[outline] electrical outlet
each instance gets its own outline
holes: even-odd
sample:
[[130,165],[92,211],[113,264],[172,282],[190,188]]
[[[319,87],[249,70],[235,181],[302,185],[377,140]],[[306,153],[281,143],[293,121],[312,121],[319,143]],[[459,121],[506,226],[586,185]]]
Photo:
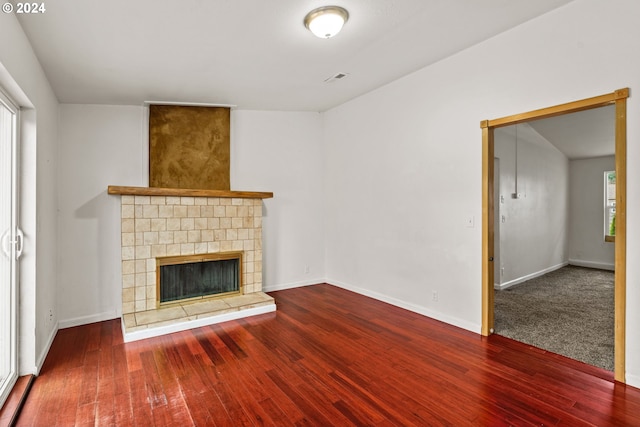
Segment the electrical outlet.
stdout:
[[438,293],[437,291],[433,291],[432,294],[432,299],[434,302],[438,302]]
[[310,268],[307,264],[307,266],[305,266],[304,271],[305,274],[309,274],[310,272]]

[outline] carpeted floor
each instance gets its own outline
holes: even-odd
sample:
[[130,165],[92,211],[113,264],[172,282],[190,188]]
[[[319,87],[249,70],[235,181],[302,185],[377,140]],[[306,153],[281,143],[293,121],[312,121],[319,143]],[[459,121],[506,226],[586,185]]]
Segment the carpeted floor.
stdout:
[[495,292],[495,332],[500,335],[612,371],[614,367],[614,272],[572,266],[568,266],[504,290]]

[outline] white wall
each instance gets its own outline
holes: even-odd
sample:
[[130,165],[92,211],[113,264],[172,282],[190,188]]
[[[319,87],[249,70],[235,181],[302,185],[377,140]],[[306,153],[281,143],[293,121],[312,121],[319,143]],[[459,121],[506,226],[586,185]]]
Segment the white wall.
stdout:
[[499,193],[502,198],[500,203],[495,206],[499,222],[499,234],[500,255],[497,260],[503,272],[496,280],[502,289],[549,272],[567,264],[568,225],[569,207],[569,163],[566,156],[525,123],[517,125],[518,144],[517,149],[517,185],[520,198],[514,199],[511,194],[515,192],[516,160],[515,126],[496,129],[494,134],[495,148],[495,157],[500,159]]
[[[325,113],[326,166],[325,171],[327,245],[326,250],[327,277],[332,282],[406,306],[471,330],[481,330],[481,137],[480,121],[533,110],[611,92],[621,87],[640,88],[640,58],[630,53],[640,51],[640,28],[635,21],[640,12],[640,3],[634,0],[579,0]],[[628,102],[628,234],[626,362],[628,383],[640,386],[640,329],[634,326],[640,324],[640,264],[632,261],[640,256],[640,204],[632,202],[640,199],[640,99],[632,95]],[[475,216],[475,228],[466,228],[466,217]]]
[[254,191],[274,191],[274,199],[264,199],[263,214],[263,287],[266,291],[322,282],[325,278],[324,253],[322,120],[320,114],[305,112],[279,112],[232,110],[231,150],[231,189]]
[[570,161],[570,209],[569,232],[569,262],[574,265],[613,270],[615,258],[614,242],[604,242],[604,172],[615,170],[615,156],[575,160]]
[[[59,202],[59,305],[61,328],[117,317],[121,309],[120,218],[120,198],[106,194],[108,185],[146,186],[148,150],[146,111],[143,107],[126,106],[74,105],[64,104],[60,106]],[[324,278],[322,206],[321,116],[315,113],[232,111],[232,156],[231,179],[232,190],[274,191],[275,197],[264,201],[263,240],[264,288],[270,289],[316,283]]]
[[60,108],[59,188],[58,193],[59,215],[58,277],[60,326],[65,327],[94,322],[117,317],[121,312],[120,201],[118,196],[108,196],[107,185],[126,185],[137,186],[143,184],[143,107],[126,106],[71,105],[63,103]]
[[0,84],[21,107],[21,133],[20,192],[21,202],[20,225],[25,235],[24,253],[20,261],[20,282],[19,301],[20,307],[19,332],[20,359],[19,364],[19,374],[37,373],[57,330],[56,293],[56,264],[55,255],[57,242],[56,211],[57,126],[58,102],[30,45],[14,14],[0,14]]

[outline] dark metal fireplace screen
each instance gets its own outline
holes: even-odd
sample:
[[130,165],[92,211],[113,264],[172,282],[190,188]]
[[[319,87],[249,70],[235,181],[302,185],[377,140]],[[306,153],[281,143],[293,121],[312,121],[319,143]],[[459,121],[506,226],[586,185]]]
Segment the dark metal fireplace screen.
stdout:
[[159,305],[182,301],[224,296],[241,293],[242,285],[242,252],[227,252],[221,253],[173,257],[156,258],[157,269],[156,273],[157,289],[157,297]]

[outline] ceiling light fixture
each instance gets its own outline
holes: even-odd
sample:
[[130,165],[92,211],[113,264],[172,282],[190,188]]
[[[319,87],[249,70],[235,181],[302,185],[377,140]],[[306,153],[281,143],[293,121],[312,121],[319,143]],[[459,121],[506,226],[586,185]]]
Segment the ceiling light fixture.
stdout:
[[313,10],[306,15],[304,19],[305,27],[309,29],[313,34],[320,38],[330,38],[339,33],[343,26],[347,21],[349,17],[348,11],[342,7],[336,6],[325,6]]

